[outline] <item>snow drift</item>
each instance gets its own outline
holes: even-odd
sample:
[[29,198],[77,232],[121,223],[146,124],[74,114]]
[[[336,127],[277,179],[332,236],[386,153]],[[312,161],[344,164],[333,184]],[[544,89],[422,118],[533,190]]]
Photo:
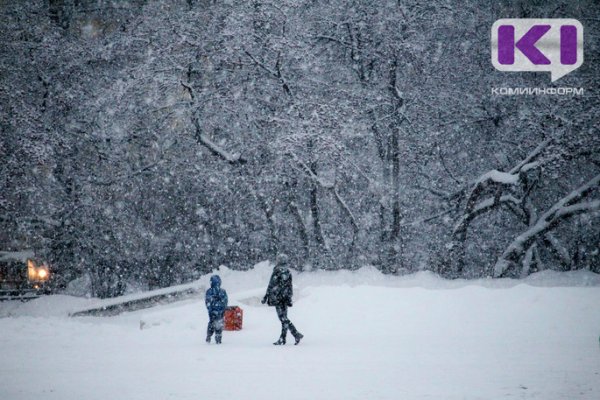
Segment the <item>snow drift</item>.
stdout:
[[[244,330],[237,332],[225,332],[222,346],[204,344],[207,315],[200,297],[111,317],[67,318],[68,313],[99,300],[54,296],[18,304],[0,304],[0,314],[13,316],[0,319],[2,358],[0,365],[0,398],[5,399],[230,399],[471,399],[486,398],[596,399],[600,393],[600,312],[600,281],[597,275],[582,271],[566,274],[546,272],[522,280],[445,281],[428,272],[402,277],[385,276],[372,268],[351,271],[301,273],[294,276],[295,302],[289,316],[305,337],[300,346],[272,346],[280,331],[274,309],[259,304],[272,269],[266,262],[247,272],[219,271],[232,302],[244,308]],[[208,275],[194,284],[206,285]]]

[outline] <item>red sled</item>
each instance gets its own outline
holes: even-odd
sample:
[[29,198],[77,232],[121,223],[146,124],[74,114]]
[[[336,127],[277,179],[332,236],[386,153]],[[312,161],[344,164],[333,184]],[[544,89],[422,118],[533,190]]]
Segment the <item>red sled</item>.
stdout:
[[227,307],[224,313],[224,330],[229,331],[234,331],[242,329],[243,319],[243,311],[240,307],[236,306]]

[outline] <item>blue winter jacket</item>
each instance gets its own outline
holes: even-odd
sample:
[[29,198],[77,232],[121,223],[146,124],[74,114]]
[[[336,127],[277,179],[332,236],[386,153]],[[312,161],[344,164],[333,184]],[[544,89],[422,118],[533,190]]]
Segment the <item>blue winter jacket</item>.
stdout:
[[211,316],[218,318],[222,318],[228,303],[228,297],[226,291],[220,287],[221,285],[221,278],[217,275],[213,275],[210,280],[211,284],[211,288],[206,291],[205,299],[205,303],[208,311]]

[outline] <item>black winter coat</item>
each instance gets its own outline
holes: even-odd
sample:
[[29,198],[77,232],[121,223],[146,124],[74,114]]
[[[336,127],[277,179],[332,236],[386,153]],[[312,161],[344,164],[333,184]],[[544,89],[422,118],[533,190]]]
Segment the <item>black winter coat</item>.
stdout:
[[265,297],[269,306],[276,306],[280,305],[292,307],[293,286],[292,288],[292,276],[287,267],[280,265],[275,267],[271,276]]

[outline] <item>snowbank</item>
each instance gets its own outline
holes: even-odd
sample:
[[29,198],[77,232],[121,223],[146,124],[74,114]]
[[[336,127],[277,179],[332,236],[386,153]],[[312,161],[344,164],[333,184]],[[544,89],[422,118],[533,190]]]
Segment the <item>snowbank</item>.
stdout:
[[[518,285],[526,285],[542,287],[573,287],[600,286],[600,275],[584,270],[566,272],[544,271],[533,274],[524,279],[486,279],[468,280],[462,279],[448,280],[428,271],[424,271],[402,276],[385,275],[371,265],[354,271],[343,270],[335,271],[325,271],[321,270],[299,273],[294,271],[294,285],[297,291],[309,287],[346,285],[352,287],[365,285],[383,287],[439,289],[456,289],[468,286],[477,286],[494,289],[509,288]],[[114,299],[91,299],[61,295],[46,296],[27,302],[13,301],[0,303],[0,317],[15,316],[31,316],[35,317],[54,316],[67,316],[75,312],[95,307],[107,306],[148,296],[148,292],[127,295]],[[272,264],[266,261],[255,265],[253,269],[245,271],[235,271],[223,266],[213,272],[220,275],[227,290],[231,293],[240,293],[247,303],[249,297],[262,297],[272,271]],[[196,288],[201,292],[210,285],[209,279],[212,274],[208,274],[196,281],[188,284],[152,291],[152,294],[168,293],[170,291]]]
[[[523,281],[505,280],[447,281],[425,272],[402,277],[384,276],[372,268],[349,271],[301,273],[295,276],[294,306],[289,311],[290,318],[306,337],[299,346],[272,346],[281,329],[273,309],[260,304],[272,267],[264,262],[251,271],[237,272],[224,268],[219,271],[233,304],[241,304],[244,311],[244,330],[237,332],[225,332],[222,346],[204,344],[207,316],[200,293],[197,298],[111,317],[65,317],[70,311],[99,301],[55,295],[20,304],[0,304],[3,315],[12,314],[20,318],[0,318],[2,361],[0,368],[0,399],[89,400],[124,399],[133,400],[164,399],[345,399],[457,399],[539,398],[544,400],[597,399],[600,394],[600,351],[597,343],[600,332],[600,292],[598,276],[581,271],[564,274],[543,272]],[[208,275],[193,285],[208,285]]]

